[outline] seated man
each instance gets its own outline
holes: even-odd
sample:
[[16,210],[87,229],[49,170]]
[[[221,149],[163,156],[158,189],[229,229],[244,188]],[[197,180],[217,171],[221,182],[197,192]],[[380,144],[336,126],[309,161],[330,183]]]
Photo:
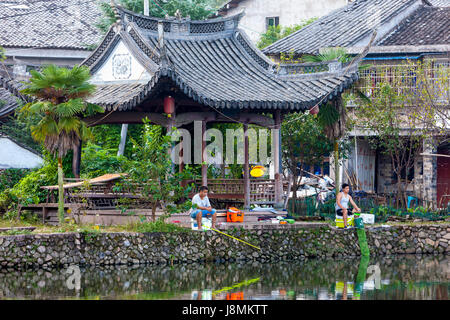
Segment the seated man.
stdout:
[[212,215],[212,228],[215,228],[216,220],[216,211],[211,206],[208,197],[207,198],[208,189],[205,185],[199,188],[199,193],[195,195],[192,199],[192,205],[196,204],[196,208],[191,211],[191,217],[197,220],[199,230],[202,230],[202,217],[207,217]]
[[358,207],[349,194],[350,188],[348,184],[344,183],[342,186],[342,191],[338,193],[336,200],[335,208],[337,217],[338,216],[343,216],[344,226],[345,229],[349,228],[349,226],[347,226],[347,219],[348,215],[352,215],[353,214],[353,210],[349,207],[349,203],[351,203],[353,207],[356,212],[361,212],[361,209]]

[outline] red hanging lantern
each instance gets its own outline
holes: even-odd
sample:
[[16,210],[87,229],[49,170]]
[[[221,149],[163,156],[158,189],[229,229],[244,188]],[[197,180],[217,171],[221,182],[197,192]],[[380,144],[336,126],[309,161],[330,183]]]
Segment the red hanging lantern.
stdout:
[[168,96],[164,98],[164,112],[167,114],[173,114],[175,111],[175,100],[173,97],[169,96]]
[[309,113],[313,115],[314,115],[318,114],[320,110],[318,105],[315,105],[314,107],[309,110]]

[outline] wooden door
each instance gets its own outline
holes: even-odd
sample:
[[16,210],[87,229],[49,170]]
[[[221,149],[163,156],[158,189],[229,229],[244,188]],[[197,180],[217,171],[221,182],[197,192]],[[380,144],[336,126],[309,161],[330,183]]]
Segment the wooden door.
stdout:
[[[447,207],[448,203],[450,200],[450,158],[446,157],[438,156],[437,159],[437,200],[440,207]],[[443,154],[450,155],[450,152],[448,148],[444,150],[439,150],[438,154]]]

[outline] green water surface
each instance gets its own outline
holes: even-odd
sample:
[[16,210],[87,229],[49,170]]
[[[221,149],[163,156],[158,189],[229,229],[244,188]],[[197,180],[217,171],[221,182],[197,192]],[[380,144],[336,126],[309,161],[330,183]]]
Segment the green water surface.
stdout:
[[[21,271],[10,269],[0,271],[0,299],[187,299],[210,300],[236,299],[255,300],[261,299],[320,300],[350,299],[373,300],[409,300],[414,299],[427,300],[431,299],[448,300],[450,291],[450,256],[401,255],[393,257],[363,259],[359,258],[335,260],[313,259],[301,261],[264,264],[258,263],[232,263],[176,264],[172,266],[150,265],[138,266],[90,267],[73,267],[69,269],[33,270]],[[78,269],[80,277],[76,278]]]

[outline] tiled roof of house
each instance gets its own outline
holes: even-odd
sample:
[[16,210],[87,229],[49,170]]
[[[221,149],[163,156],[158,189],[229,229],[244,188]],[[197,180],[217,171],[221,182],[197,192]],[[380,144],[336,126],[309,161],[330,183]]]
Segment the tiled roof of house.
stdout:
[[429,1],[433,6],[442,7],[450,7],[450,0],[429,0]]
[[0,73],[0,101],[3,101],[7,103],[0,103],[0,119],[8,116],[12,114],[20,105],[19,101],[28,102],[32,100],[19,92],[24,88],[25,88],[25,84],[21,81],[12,79],[7,75]]
[[[112,27],[102,43],[84,63],[91,68],[92,74],[103,64],[118,41],[123,41],[136,57],[140,59],[152,77],[147,84],[139,84],[132,81],[122,84],[101,84],[97,86],[97,93],[88,100],[103,106],[107,109],[129,110],[137,106],[150,95],[162,80],[167,79],[173,81],[184,94],[201,104],[220,109],[262,109],[305,110],[334,98],[353,83],[358,78],[357,65],[352,65],[345,69],[337,62],[312,65],[277,66],[256,48],[241,30],[237,28],[241,15],[204,21],[176,20],[162,20],[133,13],[124,9],[120,9],[122,21],[120,28]],[[158,44],[158,21],[164,25],[164,51]],[[310,73],[312,69],[320,72]]]
[[0,46],[6,47],[47,48],[84,49],[89,45],[97,44],[102,36],[101,32],[95,26],[102,14],[98,4],[103,0],[48,0],[44,1],[40,0],[9,0],[0,2]]
[[407,18],[394,30],[384,38],[379,41],[377,45],[384,46],[418,45],[450,44],[450,7],[445,8],[433,7],[422,7],[415,11],[412,15]]
[[13,113],[15,109],[19,106],[19,104],[17,100],[17,97],[11,94],[11,92],[4,88],[0,87],[0,119],[5,117]]
[[[264,54],[275,55],[285,52],[293,51],[297,54],[317,54],[321,48],[332,47],[342,47],[363,46],[367,43],[373,29],[378,29],[379,40],[385,38],[394,29],[404,21],[411,18],[418,11],[425,12],[438,12],[433,10],[427,11],[427,8],[431,8],[426,2],[439,6],[447,6],[450,0],[430,0],[426,1],[414,0],[357,0],[321,18],[311,24],[263,49]],[[444,34],[448,29],[448,21],[433,21],[433,32],[438,32],[434,38],[440,43],[449,35]],[[423,31],[409,34],[411,43],[419,42],[423,36]]]

